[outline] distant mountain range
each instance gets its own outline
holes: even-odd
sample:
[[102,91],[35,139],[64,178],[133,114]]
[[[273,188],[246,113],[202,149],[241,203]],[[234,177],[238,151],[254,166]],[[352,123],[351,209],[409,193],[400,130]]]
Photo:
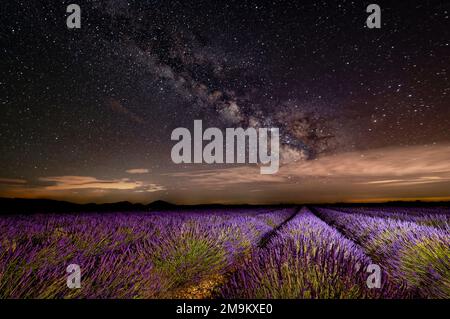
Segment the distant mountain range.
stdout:
[[148,211],[158,209],[162,210],[174,208],[177,206],[163,201],[156,201],[147,205],[138,203],[134,204],[126,201],[114,203],[110,203],[98,204],[94,203],[84,204],[80,204],[63,201],[44,199],[31,199],[9,198],[0,198],[0,214],[18,214],[41,213],[58,213],[81,212],[90,212],[135,211]]
[[[1,198],[0,199],[0,215],[17,214],[52,213],[92,212],[109,212],[158,211],[179,210],[197,208],[203,209],[210,208],[222,208],[231,207],[235,208],[270,207],[295,206],[301,205],[293,203],[291,204],[265,205],[231,205],[213,204],[191,205],[178,205],[160,200],[148,204],[134,203],[126,201],[111,203],[95,204],[97,203],[81,204],[63,201],[44,199]],[[417,207],[421,206],[430,207],[450,207],[450,202],[425,202],[416,201],[412,202],[394,202],[367,204],[369,203],[357,203],[313,204],[314,205],[325,206],[332,205],[353,207],[354,206],[372,206],[376,207],[387,206],[410,206]]]
[[[2,198],[1,198],[0,199],[0,215],[17,214],[51,213],[91,212],[111,212],[156,211],[179,210],[190,208],[213,208],[228,207],[229,205],[214,204],[196,205],[176,205],[165,201],[159,200],[148,204],[134,203],[126,201],[111,203],[96,204],[96,203],[80,204],[64,201],[45,199]],[[251,205],[231,205],[234,207],[251,207]]]

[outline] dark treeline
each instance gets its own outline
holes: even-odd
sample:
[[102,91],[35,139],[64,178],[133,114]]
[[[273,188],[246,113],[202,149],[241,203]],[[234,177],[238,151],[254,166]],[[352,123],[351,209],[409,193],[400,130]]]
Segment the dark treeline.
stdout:
[[[298,203],[290,203],[270,205],[230,205],[214,204],[192,205],[177,205],[162,201],[157,201],[147,204],[133,203],[125,201],[121,202],[97,204],[96,203],[80,204],[63,201],[44,199],[0,198],[0,215],[28,214],[45,213],[67,213],[90,212],[132,212],[140,211],[144,212],[149,211],[179,211],[193,209],[202,210],[226,208],[241,209],[260,207],[274,208],[294,206],[298,206]],[[388,207],[439,207],[450,208],[450,202],[423,202],[419,201],[407,202],[395,201],[397,202],[375,203],[347,203],[313,204],[304,203],[300,205],[335,207],[333,206],[346,207]]]

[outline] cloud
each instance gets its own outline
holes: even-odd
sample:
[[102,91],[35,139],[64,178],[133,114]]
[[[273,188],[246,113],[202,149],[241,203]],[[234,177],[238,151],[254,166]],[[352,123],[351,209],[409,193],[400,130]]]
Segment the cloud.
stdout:
[[0,184],[7,185],[21,185],[26,183],[28,181],[21,179],[4,178],[0,178]]
[[232,166],[225,168],[168,173],[165,177],[176,181],[177,198],[186,203],[195,203],[204,201],[226,203],[290,203],[361,202],[400,200],[450,200],[450,144],[429,146],[381,148],[363,152],[349,152],[320,157],[314,160],[300,161],[282,166],[276,175],[260,175],[258,166]]
[[149,169],[143,168],[137,168],[135,169],[130,169],[126,170],[126,173],[133,174],[144,174],[149,173]]
[[187,178],[192,185],[192,186],[197,185],[203,187],[210,187],[208,186],[221,187],[236,184],[283,182],[286,180],[283,176],[273,175],[264,175],[260,174],[260,170],[255,166],[242,166],[240,167],[204,170],[190,172],[174,173],[163,174],[163,175],[179,178]]
[[51,182],[53,185],[43,186],[43,189],[53,191],[83,189],[95,189],[97,190],[101,189],[106,190],[133,190],[150,192],[163,190],[164,188],[158,185],[139,181],[133,181],[127,178],[117,179],[103,180],[88,176],[57,176],[55,177],[45,177],[39,178],[40,181],[45,182]]
[[204,187],[224,185],[235,185],[253,183],[268,183],[287,184],[295,182],[301,184],[314,183],[318,180],[335,180],[349,184],[382,187],[402,186],[450,182],[450,145],[425,146],[410,147],[385,148],[361,152],[350,152],[321,157],[315,160],[297,162],[282,166],[277,174],[271,175],[260,175],[257,166],[246,166],[168,174],[176,178],[185,177],[191,182]]
[[337,177],[374,178],[386,176],[390,181],[399,179],[391,177],[426,177],[432,181],[440,181],[441,178],[450,178],[450,145],[436,145],[434,146],[394,147],[388,148],[376,149],[365,152],[351,152],[343,153],[332,156],[325,156],[313,161],[303,162],[292,165],[286,165],[284,172],[286,174],[291,174],[302,176]]
[[92,201],[99,202],[114,202],[122,200],[141,202],[147,201],[149,196],[158,196],[149,194],[166,190],[166,188],[162,185],[146,181],[138,181],[127,178],[109,179],[101,179],[90,176],[52,176],[48,177],[42,177],[32,183],[20,180],[11,180],[19,182],[15,184],[6,184],[2,186],[0,181],[0,197],[35,198],[44,198],[66,200],[80,202],[88,202]]
[[261,175],[258,166],[234,166],[178,172],[160,174],[158,178],[171,185],[170,192],[158,193],[167,189],[162,185],[143,180],[135,180],[128,178],[103,179],[90,176],[53,176],[40,178],[37,183],[31,184],[19,179],[0,179],[13,184],[0,188],[0,195],[8,197],[49,198],[74,200],[82,202],[94,201],[98,202],[124,200],[131,200],[145,202],[151,199],[166,198],[175,202],[194,203],[210,202],[257,203],[358,201],[414,200],[418,199],[433,200],[450,198],[450,143],[432,146],[398,147],[384,148],[362,152],[350,152],[321,157],[314,160],[302,161],[282,166],[276,175]]
[[432,176],[423,176],[425,177],[399,179],[393,180],[379,180],[359,183],[359,184],[374,185],[381,185],[387,187],[405,186],[412,185],[428,184],[440,182],[445,182],[450,181],[450,176],[446,177]]
[[101,180],[94,177],[84,176],[58,176],[54,177],[43,177],[38,180],[45,182],[50,182],[53,184],[48,186],[44,186],[44,189],[49,190],[59,190],[82,189],[90,189],[88,188],[97,189],[134,189],[138,187],[142,186],[142,182],[132,181],[128,179],[106,180]]
[[0,179],[0,184],[2,180],[9,185],[16,185],[15,190],[22,190],[30,193],[35,192],[61,191],[72,190],[131,190],[151,192],[158,191],[165,189],[162,185],[141,181],[132,180],[128,178],[114,179],[100,179],[89,176],[54,176],[50,177],[42,177],[38,178],[39,184],[37,185],[27,184],[26,181],[11,179]]

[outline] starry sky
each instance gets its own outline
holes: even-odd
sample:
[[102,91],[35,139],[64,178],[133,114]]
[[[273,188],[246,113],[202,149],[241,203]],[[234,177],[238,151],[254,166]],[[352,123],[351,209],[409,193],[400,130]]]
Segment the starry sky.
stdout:
[[[1,1],[0,46],[0,196],[61,199],[79,202],[110,202],[126,200],[145,203],[160,199],[178,203],[263,203],[410,200],[450,200],[450,4],[446,1],[380,1],[382,24],[380,29],[366,28],[368,1],[130,1],[122,0],[88,1],[7,1]],[[171,131],[178,127],[193,128],[194,119],[202,119],[204,127],[276,127],[280,129],[281,169],[276,175],[260,175],[257,165],[235,164],[174,164],[171,159]],[[81,6],[81,29],[68,29],[66,8],[71,2]]]

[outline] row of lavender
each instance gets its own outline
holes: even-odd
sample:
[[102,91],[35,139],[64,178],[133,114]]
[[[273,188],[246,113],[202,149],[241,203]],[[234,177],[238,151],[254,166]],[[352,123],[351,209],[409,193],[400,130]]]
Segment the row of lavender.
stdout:
[[436,216],[419,214],[403,215],[399,218],[398,212],[380,212],[377,216],[375,212],[349,213],[318,207],[317,212],[321,218],[338,229],[349,238],[360,244],[364,250],[376,263],[380,264],[397,283],[406,283],[409,291],[421,298],[450,298],[450,233],[449,228],[442,225],[428,226],[424,220],[433,220]]
[[[292,215],[292,208],[274,211],[257,210],[229,211],[176,213],[172,212],[123,214],[47,215],[4,217],[0,219],[0,298],[164,298],[177,297],[177,290],[196,285],[212,276],[222,275],[234,269],[257,245],[264,235]],[[82,289],[69,290],[66,285],[66,267],[72,263],[80,265],[82,273]]]
[[378,208],[366,207],[343,207],[341,208],[334,208],[340,212],[363,214],[363,215],[375,217],[380,217],[413,222],[420,225],[431,226],[445,230],[448,232],[450,231],[450,209],[446,207],[427,208],[421,207],[410,207],[406,208],[402,207],[382,207]]
[[221,288],[221,297],[230,298],[285,298],[289,299],[300,298],[403,298],[414,297],[403,284],[394,281],[387,273],[383,274],[382,286],[378,289],[371,289],[367,286],[368,266],[374,262],[366,255],[363,249],[311,213],[308,209],[304,208],[288,223],[284,225],[266,247],[261,247],[253,252],[252,257],[248,259],[242,267],[235,272],[227,283]]

